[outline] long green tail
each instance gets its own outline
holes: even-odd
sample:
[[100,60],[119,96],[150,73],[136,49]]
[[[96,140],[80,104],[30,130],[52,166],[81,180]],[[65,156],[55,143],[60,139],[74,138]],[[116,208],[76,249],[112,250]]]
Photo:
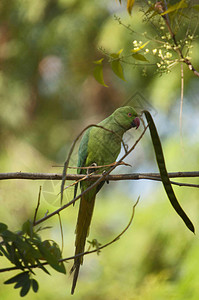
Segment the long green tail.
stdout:
[[[92,200],[90,199],[86,199],[88,198],[87,194],[86,194],[81,197],[81,198],[78,216],[76,228],[76,240],[75,244],[76,248],[75,251],[75,255],[78,255],[79,253],[83,253],[85,248],[86,239],[89,233],[89,229],[91,221],[94,208],[95,200],[95,196]],[[74,270],[73,282],[71,292],[71,294],[74,294],[75,289],[78,277],[80,266],[83,262],[83,256],[81,256],[74,259],[74,264],[71,270],[71,274]]]

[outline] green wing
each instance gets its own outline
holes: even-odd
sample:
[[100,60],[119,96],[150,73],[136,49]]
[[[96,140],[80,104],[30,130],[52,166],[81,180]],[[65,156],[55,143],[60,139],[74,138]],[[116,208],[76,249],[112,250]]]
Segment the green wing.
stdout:
[[[79,149],[78,156],[78,160],[77,167],[84,167],[85,165],[88,153],[88,144],[90,132],[91,128],[89,128],[85,133],[80,144]],[[78,186],[78,182],[76,185],[75,183],[74,194],[74,198],[76,197]],[[81,169],[77,169],[77,174],[82,174],[83,172],[83,170]]]

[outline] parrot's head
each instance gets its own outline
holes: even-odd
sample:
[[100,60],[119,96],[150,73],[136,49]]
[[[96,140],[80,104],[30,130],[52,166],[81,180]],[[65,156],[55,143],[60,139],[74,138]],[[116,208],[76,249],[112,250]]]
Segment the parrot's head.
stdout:
[[140,120],[136,111],[130,106],[123,106],[125,107],[121,107],[114,111],[113,116],[115,120],[119,125],[127,130],[134,127],[135,128],[137,129],[138,128],[140,124]]

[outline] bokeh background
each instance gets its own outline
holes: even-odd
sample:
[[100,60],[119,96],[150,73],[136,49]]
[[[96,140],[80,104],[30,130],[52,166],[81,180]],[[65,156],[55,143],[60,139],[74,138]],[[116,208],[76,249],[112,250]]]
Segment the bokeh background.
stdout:
[[[171,73],[160,76],[153,67],[145,69],[128,65],[124,66],[124,70],[126,81],[122,81],[112,72],[109,64],[105,64],[104,78],[109,88],[101,86],[93,77],[94,61],[101,58],[102,54],[98,48],[102,47],[111,52],[116,52],[123,48],[132,48],[132,41],[139,38],[114,21],[114,13],[119,16],[137,32],[147,31],[154,36],[154,27],[142,22],[143,14],[136,5],[131,18],[128,14],[125,5],[115,1],[63,0],[1,0],[0,7],[0,172],[61,172],[62,168],[53,166],[63,165],[71,144],[77,135],[87,124],[99,122],[129,99],[134,99],[135,95],[153,107],[154,117],[162,142],[167,164],[168,171],[197,171],[199,163],[199,107],[198,102],[199,80],[184,66],[184,99],[182,121],[182,134],[179,127],[181,78],[179,65],[174,68]],[[114,238],[127,225],[133,204],[141,196],[132,225],[122,238],[101,252],[99,256],[93,254],[85,257],[74,299],[134,299],[138,300],[171,299],[198,299],[199,263],[198,256],[199,250],[198,229],[199,205],[197,188],[181,187],[174,188],[179,201],[195,225],[196,235],[191,234],[171,207],[161,184],[142,180],[144,181],[112,182],[104,187],[98,195],[89,240],[95,238],[102,244]],[[18,230],[27,219],[33,217],[38,197],[39,185],[43,188],[39,217],[59,206],[57,202],[60,182],[9,180],[0,182],[0,221],[8,224],[11,230]],[[72,277],[68,274],[73,262],[67,264],[67,276],[61,275],[49,269],[51,277],[38,270],[36,272],[40,287],[38,295],[30,292],[25,299],[71,299],[70,292]],[[147,132],[135,150],[126,161],[133,166],[120,168],[115,172],[155,172],[157,168],[149,132]],[[78,205],[61,212],[64,234],[64,257],[71,256],[74,250],[74,234]],[[0,280],[0,299],[6,300],[19,297],[18,290],[2,283],[14,273],[1,273]],[[53,227],[41,233],[44,239],[54,239],[61,245],[61,238],[58,220],[55,216],[45,224]],[[199,45],[196,39],[193,49],[192,57],[193,65],[199,68]],[[142,130],[128,133],[125,138],[131,146]],[[65,201],[71,200],[73,190],[69,189],[65,196]],[[76,166],[77,150],[75,150],[70,166]],[[180,180],[186,182],[199,183],[196,178]],[[1,258],[1,267],[6,267],[8,263]]]

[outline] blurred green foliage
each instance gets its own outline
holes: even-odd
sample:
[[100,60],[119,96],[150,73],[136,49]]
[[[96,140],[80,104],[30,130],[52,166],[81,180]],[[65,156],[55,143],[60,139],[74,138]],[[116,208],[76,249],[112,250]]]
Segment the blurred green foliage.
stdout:
[[[33,172],[60,172],[61,168],[52,168],[52,165],[63,163],[70,145],[76,136],[87,124],[99,121],[137,92],[143,96],[147,102],[153,106],[158,113],[155,120],[163,145],[168,171],[195,171],[199,165],[198,120],[198,80],[184,65],[184,99],[182,121],[182,133],[180,137],[179,120],[181,79],[180,74],[180,65],[172,69],[172,73],[161,75],[156,74],[153,67],[145,69],[127,65],[123,66],[126,82],[120,79],[111,71],[109,63],[104,66],[104,78],[108,88],[102,86],[93,78],[94,62],[103,56],[97,48],[101,47],[112,53],[116,53],[121,49],[131,49],[133,40],[139,40],[139,36],[131,34],[114,20],[114,13],[120,16],[125,24],[130,24],[135,32],[145,32],[153,36],[158,31],[150,22],[142,23],[143,14],[135,3],[131,18],[126,11],[126,4],[113,1],[61,0],[32,1],[28,0],[1,0],[0,5],[0,143],[0,172],[24,171]],[[197,234],[199,210],[198,189],[182,187],[175,188],[178,199],[196,226],[196,236],[191,235],[170,206],[160,183],[138,182],[112,182],[99,194],[96,205],[89,240],[95,238],[102,244],[110,240],[126,226],[132,201],[141,195],[132,226],[120,240],[102,251],[99,256],[93,254],[86,257],[77,288],[75,299],[137,299],[153,300],[158,299],[186,299],[197,300],[199,296],[198,285],[198,257],[199,245]],[[19,229],[26,220],[33,218],[40,184],[44,191],[42,196],[39,217],[43,216],[47,211],[51,212],[59,205],[52,200],[58,195],[60,185],[56,182],[37,182],[14,180],[1,182],[0,197],[1,210],[0,214],[1,222],[9,225],[10,230]],[[27,295],[26,299],[69,299],[71,277],[53,272],[47,278],[40,269],[36,273],[40,288],[38,295],[31,292]],[[133,168],[118,169],[118,172],[157,171],[149,133],[143,139],[127,162],[132,163]],[[64,257],[72,255],[74,250],[74,232],[78,206],[68,208],[61,214],[64,232]],[[57,218],[53,218],[44,224],[54,227],[42,233],[42,240],[54,239],[60,245],[61,237]],[[18,291],[1,285],[0,298],[4,300],[18,297]],[[197,39],[193,42],[192,61],[195,67],[199,66],[198,48],[199,44]],[[0,274],[0,283],[17,274],[17,272]],[[72,199],[72,188],[66,196],[65,202]],[[193,22],[188,16],[186,24],[192,26]],[[77,164],[75,153],[71,165]],[[1,267],[8,267],[6,262],[2,261]],[[68,273],[72,263],[65,266]],[[199,183],[197,178],[188,181]],[[134,141],[139,132],[132,137]],[[133,141],[127,136],[128,143]]]

